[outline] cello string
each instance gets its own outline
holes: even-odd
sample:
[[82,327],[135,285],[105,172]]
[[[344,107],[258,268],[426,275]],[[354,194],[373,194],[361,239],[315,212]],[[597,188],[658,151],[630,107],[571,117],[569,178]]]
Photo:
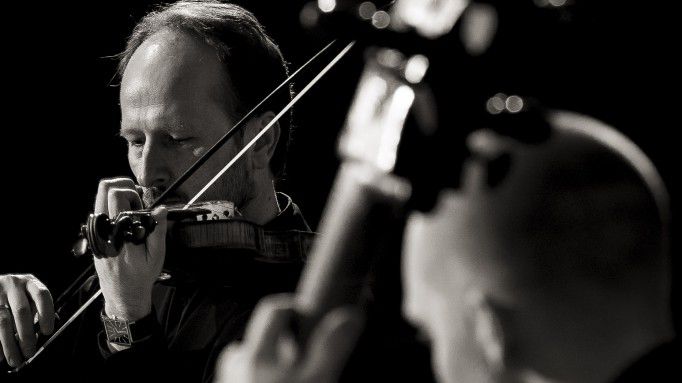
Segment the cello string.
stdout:
[[164,200],[166,196],[173,192],[192,175],[218,150],[245,124],[258,109],[283,87],[293,80],[300,72],[336,42],[336,40],[333,40],[325,46],[287,78],[247,113],[229,130],[208,150],[180,176],[153,202],[149,208],[153,208],[157,206]]
[[323,77],[352,47],[356,41],[352,41],[338,54],[334,58],[331,62],[324,67],[286,106],[246,145],[192,198],[187,203],[182,209],[186,209],[205,193],[236,161],[242,157],[244,153],[254,145],[280,118]]

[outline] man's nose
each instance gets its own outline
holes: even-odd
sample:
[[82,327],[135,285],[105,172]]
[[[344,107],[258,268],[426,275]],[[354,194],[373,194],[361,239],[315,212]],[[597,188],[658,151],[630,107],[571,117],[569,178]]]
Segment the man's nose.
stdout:
[[137,172],[136,176],[139,184],[145,187],[161,187],[168,186],[171,180],[170,164],[167,151],[163,146],[149,139],[145,144],[141,157],[137,166]]

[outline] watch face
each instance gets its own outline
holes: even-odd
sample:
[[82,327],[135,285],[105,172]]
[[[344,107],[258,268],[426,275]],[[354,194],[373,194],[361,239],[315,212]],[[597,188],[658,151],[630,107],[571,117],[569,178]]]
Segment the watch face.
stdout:
[[115,320],[108,318],[103,318],[104,328],[109,342],[121,345],[131,345],[131,337],[130,330],[128,325],[125,321],[121,321]]

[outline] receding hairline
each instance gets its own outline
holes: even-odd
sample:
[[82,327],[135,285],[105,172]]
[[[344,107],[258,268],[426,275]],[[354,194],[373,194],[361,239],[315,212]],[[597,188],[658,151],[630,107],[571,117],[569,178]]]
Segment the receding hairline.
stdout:
[[[162,28],[178,29],[193,34],[214,48],[224,66],[227,77],[230,81],[229,91],[234,94],[230,103],[233,118],[238,119],[253,107],[260,104],[264,97],[281,84],[289,75],[287,64],[278,45],[266,32],[264,27],[252,13],[239,5],[209,0],[192,0],[160,5],[153,11],[144,16],[135,26],[127,41],[125,50],[119,54],[118,76],[121,77],[132,54],[149,35]],[[280,137],[270,160],[269,166],[275,177],[284,176],[286,167],[286,156],[293,136],[293,110],[289,110],[285,117],[279,120]],[[286,87],[272,97],[268,103],[262,104],[256,112],[261,113],[288,103],[293,97],[293,86],[290,82]]]
[[[235,105],[236,95],[232,88],[230,75],[215,50],[202,39],[187,31],[173,28],[164,28],[151,34],[133,51],[121,77],[121,93],[123,94],[126,75],[130,63],[134,60],[146,60],[151,61],[158,60],[167,62],[176,58],[173,69],[181,75],[185,71],[191,75],[197,73],[196,68],[197,58],[207,58],[215,63],[211,66],[218,75],[218,81],[209,83],[208,96],[215,102],[226,107],[228,115],[233,119],[237,118]],[[142,54],[141,50],[152,50],[156,52],[148,52],[146,57],[138,57]]]

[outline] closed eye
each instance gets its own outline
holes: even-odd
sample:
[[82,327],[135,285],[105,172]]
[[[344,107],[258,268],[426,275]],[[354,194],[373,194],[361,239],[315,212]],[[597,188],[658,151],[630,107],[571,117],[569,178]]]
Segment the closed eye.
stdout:
[[124,140],[125,140],[128,145],[128,146],[137,147],[143,146],[145,141],[144,137],[138,137],[133,135],[123,134],[119,134],[120,137]]
[[190,142],[195,138],[193,137],[172,137],[171,135],[170,139],[171,143],[179,145],[186,144]]

